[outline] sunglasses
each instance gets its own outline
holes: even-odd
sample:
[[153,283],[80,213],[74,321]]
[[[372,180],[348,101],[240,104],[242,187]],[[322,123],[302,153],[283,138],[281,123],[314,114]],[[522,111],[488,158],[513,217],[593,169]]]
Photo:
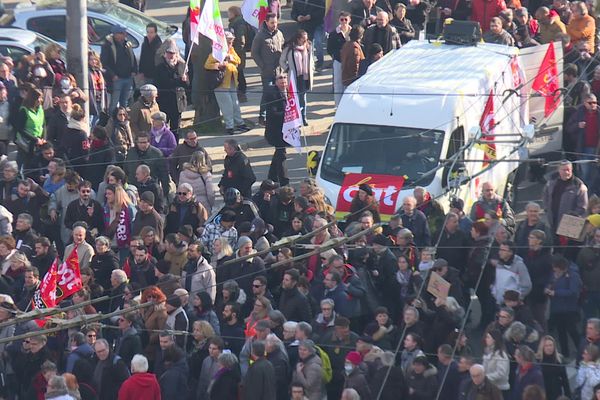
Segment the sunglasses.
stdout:
[[253,285],[252,284],[253,288],[259,288],[263,286],[264,285]]
[[96,336],[96,334],[88,334],[87,337],[90,338],[95,338]]
[[177,195],[182,196],[184,196],[188,194],[187,192],[177,192]]

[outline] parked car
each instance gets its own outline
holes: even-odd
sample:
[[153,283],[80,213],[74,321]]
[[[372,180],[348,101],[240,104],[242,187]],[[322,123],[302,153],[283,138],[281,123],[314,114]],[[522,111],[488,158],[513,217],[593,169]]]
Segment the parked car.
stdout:
[[[182,51],[185,47],[181,34],[177,26],[169,25],[154,18],[145,15],[137,10],[114,1],[103,1],[91,0],[87,2],[88,25],[88,38],[91,49],[100,52],[103,43],[111,32],[111,28],[116,25],[121,25],[127,27],[127,37],[131,44],[138,59],[146,31],[146,26],[150,23],[155,23],[158,28],[158,33],[163,40],[170,37],[176,40],[178,46]],[[13,10],[6,10],[0,18],[0,26],[12,26],[30,30],[41,33],[66,47],[66,2],[62,0],[51,0],[32,4],[19,4]]]
[[[57,42],[39,33],[22,29],[9,27],[10,28],[0,27],[0,54],[4,56],[9,56],[15,61],[20,59],[25,55],[33,54],[38,46],[42,51],[49,44]],[[63,52],[67,51],[63,47]]]

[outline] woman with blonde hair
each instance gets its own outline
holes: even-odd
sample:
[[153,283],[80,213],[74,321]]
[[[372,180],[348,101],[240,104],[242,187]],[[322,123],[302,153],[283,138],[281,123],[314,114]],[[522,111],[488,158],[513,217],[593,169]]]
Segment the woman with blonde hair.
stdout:
[[89,112],[92,119],[92,126],[99,122],[101,114],[107,116],[108,108],[108,94],[104,71],[99,55],[94,51],[92,50],[88,52],[88,70],[89,92]]
[[45,47],[44,52],[45,57],[55,75],[55,82],[58,83],[61,79],[63,75],[67,74],[66,64],[61,58],[61,46],[56,43],[50,43]]
[[566,369],[562,355],[558,353],[556,341],[552,336],[546,335],[540,340],[538,350],[536,354],[536,359],[540,362],[544,381],[545,391],[548,399],[555,399],[563,395],[568,397],[572,396],[568,377],[566,373]]
[[212,180],[210,169],[206,161],[206,154],[202,151],[197,151],[192,154],[189,162],[185,163],[179,177],[179,184],[186,183],[190,184],[192,186],[194,195],[197,202],[201,203],[207,210],[209,215],[211,215],[213,206],[215,203],[215,192]]
[[73,104],[72,109],[65,134],[61,139],[61,146],[65,157],[73,167],[74,170],[81,176],[85,176],[86,165],[89,158],[90,143],[89,138],[89,124],[86,118],[84,109],[78,104]]
[[136,210],[133,206],[130,198],[121,185],[108,184],[106,188],[105,193],[104,215],[105,227],[103,235],[111,239],[111,247],[118,249],[121,264],[124,262],[129,250],[129,244],[132,234],[132,223],[135,217]]
[[230,244],[228,239],[224,237],[219,237],[213,241],[211,252],[212,250],[211,264],[217,268],[221,266],[224,262],[231,258],[234,252]]

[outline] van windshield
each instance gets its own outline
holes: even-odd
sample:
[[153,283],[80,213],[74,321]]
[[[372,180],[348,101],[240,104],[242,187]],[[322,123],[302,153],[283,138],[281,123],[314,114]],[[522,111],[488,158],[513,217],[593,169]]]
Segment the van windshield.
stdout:
[[320,177],[328,181],[341,185],[346,173],[380,174],[385,175],[408,176],[404,186],[413,184],[426,187],[433,179],[434,173],[423,179],[419,179],[438,165],[443,139],[443,131],[413,128],[342,123],[338,123],[333,126],[329,140],[324,151]]

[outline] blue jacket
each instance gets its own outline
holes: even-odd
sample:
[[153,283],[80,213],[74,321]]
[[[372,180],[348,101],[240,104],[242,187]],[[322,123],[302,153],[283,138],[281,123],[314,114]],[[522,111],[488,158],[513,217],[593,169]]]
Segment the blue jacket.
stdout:
[[86,358],[91,357],[94,352],[93,348],[86,342],[78,347],[69,354],[67,358],[65,372],[72,373],[75,365],[78,360],[82,358]]
[[341,283],[332,290],[326,290],[323,298],[329,298],[333,300],[335,304],[335,311],[340,314],[346,317],[351,318],[355,317],[360,315],[360,300],[348,293],[344,284]]
[[571,265],[565,274],[558,278],[553,277],[552,275],[549,287],[550,289],[554,290],[554,296],[550,297],[550,313],[573,312],[577,312],[579,309],[578,302],[582,287],[582,282],[579,274],[575,266]]
[[510,400],[521,400],[524,391],[527,386],[532,385],[537,385],[544,389],[544,379],[541,370],[539,366],[534,364],[529,371],[528,371],[523,375],[519,375],[517,368],[517,370],[514,382],[512,386]]

